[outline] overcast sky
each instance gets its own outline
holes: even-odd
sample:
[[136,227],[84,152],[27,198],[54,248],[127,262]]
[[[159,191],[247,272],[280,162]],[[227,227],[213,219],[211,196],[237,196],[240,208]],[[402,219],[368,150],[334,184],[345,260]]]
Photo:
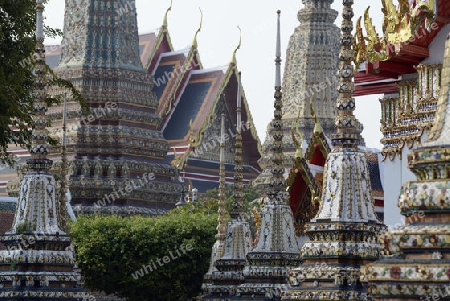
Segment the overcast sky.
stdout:
[[[299,24],[297,17],[298,10],[303,6],[301,0],[258,0],[173,0],[173,8],[169,15],[169,30],[174,48],[181,49],[191,44],[195,32],[199,26],[200,18],[199,7],[203,12],[203,27],[198,36],[199,52],[204,68],[209,68],[228,64],[239,39],[238,24],[242,30],[242,46],[237,55],[238,67],[242,74],[242,82],[258,134],[263,144],[266,133],[266,128],[273,116],[274,61],[275,55],[276,23],[276,11],[281,8],[282,52],[283,61],[289,38]],[[365,127],[363,134],[368,147],[381,148],[380,139],[380,113],[379,96],[358,98],[356,114]],[[161,26],[164,14],[170,4],[170,0],[136,0],[139,32],[144,33],[154,32]],[[46,25],[63,29],[64,9],[64,0],[50,0],[46,8]],[[380,32],[381,1],[370,1],[372,14],[376,27]],[[355,19],[363,14],[369,1],[355,0]],[[341,14],[342,6],[342,1],[335,1],[333,8]],[[47,40],[45,44],[60,43],[60,41]],[[341,19],[339,15],[337,22],[339,27]]]

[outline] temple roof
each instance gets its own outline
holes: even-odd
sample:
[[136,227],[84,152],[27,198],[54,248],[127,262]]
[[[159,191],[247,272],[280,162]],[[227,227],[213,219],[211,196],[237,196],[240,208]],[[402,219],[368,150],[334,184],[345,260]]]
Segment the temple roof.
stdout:
[[[443,0],[436,0],[436,9],[434,23],[428,27],[423,19],[412,38],[405,42],[393,44],[387,43],[385,53],[383,59],[362,63],[358,71],[355,75],[355,91],[353,96],[358,96],[374,94],[393,93],[398,91],[397,83],[400,75],[412,73],[416,73],[414,67],[422,62],[429,63],[430,49],[432,43],[446,25],[450,23],[450,2]],[[382,50],[378,44],[376,51]]]
[[[214,110],[218,102],[224,94],[229,112],[236,112],[235,98],[231,95],[236,95],[237,83],[237,68],[234,61],[226,65],[208,69],[203,69],[195,43],[189,47],[175,51],[172,46],[169,33],[163,25],[157,34],[153,33],[144,34],[139,36],[139,47],[141,61],[145,69],[154,76],[154,82],[153,91],[159,99],[159,105],[157,112],[162,118],[161,129],[170,147],[186,147],[184,163],[190,154],[188,145],[201,145],[203,138],[203,133],[214,118]],[[261,155],[261,144],[253,125],[250,130],[242,132],[244,151],[248,153],[250,165],[259,170],[260,168],[257,162]],[[47,46],[47,63],[52,69],[57,66],[61,52],[61,46]],[[242,119],[252,125],[253,121],[244,92],[243,99]],[[236,114],[230,114],[232,120],[236,123]]]
[[[174,101],[176,104],[167,117],[164,117],[163,133],[165,138],[168,140],[171,147],[176,147],[189,146],[194,148],[200,146],[203,141],[204,134],[208,128],[215,120],[219,116],[215,116],[215,111],[221,99],[225,102],[225,106],[232,123],[236,125],[236,117],[234,113],[236,110],[236,104],[235,97],[237,89],[237,68],[232,62],[228,65],[209,69],[195,70],[188,70],[188,78],[183,86],[178,87],[182,94]],[[243,96],[242,107],[242,120],[250,125],[250,129],[242,132],[244,151],[248,156],[248,163],[258,170],[260,169],[257,161],[261,155],[261,145],[255,129],[253,125],[253,121],[244,92]],[[190,151],[185,151],[185,158],[180,160],[184,162],[190,155]]]
[[198,133],[207,121],[204,117],[209,117],[212,108],[220,95],[220,91],[225,80],[225,73],[220,69],[207,71],[203,70],[192,70],[189,75],[189,79],[183,88],[183,93],[177,102],[177,105],[171,113],[169,119],[163,129],[163,134],[166,139],[178,144],[176,141],[180,141],[184,145],[189,141],[191,133]]

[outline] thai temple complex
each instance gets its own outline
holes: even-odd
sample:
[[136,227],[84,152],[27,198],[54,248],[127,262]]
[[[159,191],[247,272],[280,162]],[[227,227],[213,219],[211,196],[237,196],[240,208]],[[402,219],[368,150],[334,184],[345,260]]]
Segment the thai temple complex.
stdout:
[[[144,174],[153,172],[157,178],[161,175],[161,183],[147,189],[153,190],[172,191],[171,195],[157,193],[154,204],[147,204],[139,200],[146,190],[136,191],[132,199],[115,201],[115,208],[107,209],[128,212],[146,211],[149,215],[162,213],[174,207],[175,200],[179,199],[181,187],[172,181],[184,182],[185,187],[194,187],[201,193],[218,186],[220,119],[221,113],[225,114],[227,140],[225,156],[226,183],[233,183],[235,131],[236,117],[232,112],[236,112],[235,96],[237,92],[236,56],[230,53],[230,60],[226,66],[204,69],[198,52],[197,37],[201,29],[201,25],[193,37],[192,45],[178,51],[173,48],[168,28],[168,20],[169,8],[164,16],[163,23],[158,32],[139,35],[139,45],[133,45],[134,67],[143,66],[139,71],[148,73],[142,84],[148,86],[148,94],[155,103],[150,104],[152,115],[139,111],[140,105],[126,110],[129,119],[134,120],[140,126],[144,123],[152,126],[147,129],[155,132],[140,133],[149,139],[148,143],[159,150],[145,155],[146,151],[134,159],[129,155],[123,156],[130,162],[123,162],[107,160],[101,162],[96,159],[89,164],[85,159],[76,161],[78,166],[72,165],[72,169],[78,169],[80,178],[86,178],[84,172],[89,171],[93,182],[103,174],[109,175],[113,172],[120,174],[122,167],[131,180]],[[244,92],[243,93],[242,111],[243,161],[244,184],[249,184],[261,171],[258,162],[261,156],[261,147]],[[47,58],[48,65],[64,78],[71,79],[65,75],[72,66],[61,61],[65,60],[65,47],[63,39],[63,45],[47,46],[53,51]],[[102,103],[90,104],[94,119],[104,120],[107,112],[113,116],[124,116],[117,99],[107,98]],[[76,134],[78,125],[91,127],[97,124],[88,120],[79,120],[78,107],[74,107],[72,113],[74,119],[72,125],[68,124],[68,133],[72,128],[72,136]],[[78,201],[73,201],[89,212],[99,210],[88,207],[101,196],[110,194],[115,192],[106,190],[98,196],[84,197]],[[62,106],[52,108],[52,119],[62,121]],[[17,195],[18,181],[9,184],[8,195]],[[88,24],[84,25],[87,38],[97,35]],[[61,123],[54,121],[53,135],[61,134]],[[27,151],[12,147],[17,155],[28,156]],[[69,133],[67,147],[69,156],[73,147]],[[68,41],[72,41],[74,32],[65,32]],[[150,162],[158,167],[144,167],[141,162]],[[15,171],[10,170],[7,179],[15,179]],[[118,7],[136,7],[127,5],[118,4]],[[97,158],[112,157],[109,153]],[[71,187],[80,180],[73,179]],[[71,105],[66,113],[70,116]],[[172,201],[167,205],[163,199]],[[71,27],[70,19],[65,23]],[[139,207],[148,207],[145,211]],[[135,53],[138,46],[140,53]],[[76,192],[71,196],[76,199]],[[147,94],[141,96],[147,98]]]
[[[66,228],[69,217],[91,214],[156,217],[197,199],[197,194],[215,188],[219,190],[217,232],[198,300],[362,300],[450,300],[450,0],[383,0],[381,32],[374,26],[371,15],[380,13],[366,9],[363,16],[355,16],[354,7],[369,4],[361,0],[342,0],[342,12],[331,9],[335,0],[303,0],[298,15],[299,25],[291,36],[284,57],[281,42],[281,10],[277,10],[276,28],[274,101],[260,106],[275,110],[262,146],[252,120],[257,111],[249,106],[241,79],[251,74],[240,72],[237,57],[243,41],[236,30],[236,46],[223,67],[204,68],[196,39],[202,34],[203,14],[198,28],[192,29],[192,43],[184,49],[174,49],[169,32],[169,19],[172,3],[162,18],[162,27],[155,33],[138,34],[135,0],[66,0],[62,43],[53,47],[51,55],[44,54],[44,0],[36,0],[36,54],[32,146],[29,151],[11,144],[10,152],[27,162],[16,169],[0,169],[0,300],[87,300],[93,294],[100,300],[124,300],[116,298],[105,299],[83,288],[82,274],[76,263],[76,253]],[[380,106],[381,150],[367,148],[362,135],[363,125],[355,116],[356,96],[381,95]],[[48,86],[46,64],[61,78],[70,81],[85,100],[88,110],[73,99],[68,89]],[[250,203],[254,208],[254,221],[245,213],[244,185],[253,185],[261,197]],[[46,97],[61,97],[61,104],[47,108]],[[227,206],[226,184],[233,184],[233,198]],[[48,137],[61,141],[59,145],[48,145]],[[120,7],[130,8],[121,14],[111,13]],[[25,247],[20,244],[30,239],[36,242]],[[257,233],[252,233],[251,223],[256,224]],[[341,24],[334,25],[340,13]],[[285,58],[284,77],[281,69]]]

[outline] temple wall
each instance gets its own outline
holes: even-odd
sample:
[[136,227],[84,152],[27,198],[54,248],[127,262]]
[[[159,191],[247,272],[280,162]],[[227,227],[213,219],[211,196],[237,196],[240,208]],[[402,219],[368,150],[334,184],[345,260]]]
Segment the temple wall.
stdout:
[[[385,202],[384,206],[385,212],[385,224],[391,228],[397,225],[404,225],[404,218],[400,213],[398,206],[398,200],[403,183],[410,181],[414,181],[418,178],[409,170],[408,165],[407,156],[411,153],[412,149],[405,147],[402,149],[401,160],[398,155],[391,161],[388,157],[384,162],[384,187],[385,197],[384,195]],[[423,143],[427,138],[427,133],[423,133],[421,140]],[[414,149],[418,146],[414,145],[413,149]]]

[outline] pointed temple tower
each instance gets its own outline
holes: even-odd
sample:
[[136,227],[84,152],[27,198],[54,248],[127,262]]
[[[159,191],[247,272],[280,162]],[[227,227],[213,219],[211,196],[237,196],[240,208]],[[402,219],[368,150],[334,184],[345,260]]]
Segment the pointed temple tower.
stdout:
[[373,300],[450,300],[450,204],[449,200],[450,192],[450,95],[450,36],[448,36],[445,45],[445,54],[443,62],[441,91],[438,99],[436,116],[427,141],[413,151],[408,157],[408,166],[418,179],[404,183],[400,193],[398,204],[401,214],[406,217],[406,225],[389,232],[382,237],[385,247],[385,257],[377,262],[367,265],[362,271],[364,275],[363,281],[369,282],[369,291]]
[[49,171],[53,161],[47,158],[48,151],[46,122],[46,116],[47,78],[45,62],[43,9],[44,10],[43,0],[37,0],[36,11],[36,65],[35,69],[36,77],[34,95],[35,95],[32,140],[31,159],[27,160],[28,172],[21,181],[20,194],[12,228],[1,240],[8,250],[0,251],[0,300],[81,300],[86,294],[79,285],[82,275],[74,269],[74,254],[70,238],[66,233],[61,230],[61,220],[56,199],[56,182],[53,176]]
[[[78,104],[67,100],[67,153],[72,163],[69,184],[74,210],[79,213],[90,213],[97,212],[126,215],[131,214],[157,215],[173,208],[179,197],[182,187],[178,180],[178,170],[169,164],[163,163],[169,147],[159,130],[161,119],[155,112],[158,107],[158,101],[153,91],[153,78],[143,67],[140,59],[135,0],[117,0],[111,1],[89,0],[66,0],[66,7],[64,33],[60,63],[54,70],[62,78],[70,80],[81,93],[92,112],[82,113]],[[61,106],[48,109],[52,121],[51,135],[57,135],[60,130],[63,115]],[[58,147],[51,152],[59,153]]]
[[[290,39],[286,54],[286,61],[283,80],[283,122],[285,166],[288,171],[294,163],[296,146],[291,136],[291,127],[297,127],[303,135],[306,141],[309,142],[315,126],[315,120],[311,115],[309,103],[311,98],[314,94],[313,107],[326,135],[334,133],[335,100],[337,96],[336,90],[338,65],[339,39],[340,34],[339,29],[334,23],[338,13],[330,7],[334,0],[303,0],[304,7],[298,13],[298,18],[301,24],[297,27]],[[265,155],[259,162],[264,171],[253,183],[262,191],[268,187],[271,175],[270,168],[270,151],[273,143],[272,134],[268,126],[267,135],[262,150]]]
[[259,231],[259,238],[255,247],[247,255],[248,262],[244,270],[245,283],[239,286],[237,290],[241,300],[267,300],[279,296],[281,287],[286,283],[289,269],[296,267],[301,263],[300,251],[294,231],[294,225],[292,212],[288,203],[290,195],[285,191],[286,187],[284,177],[283,132],[282,109],[281,64],[280,21],[280,11],[278,11],[276,57],[275,102],[274,118],[271,123],[271,132],[273,136],[272,154],[272,176],[269,189],[261,215],[261,225]]
[[[246,257],[251,248],[251,233],[249,225],[244,218],[243,188],[242,177],[243,179],[242,154],[241,115],[242,102],[241,91],[241,75],[239,72],[238,77],[237,110],[237,117],[235,154],[234,199],[230,213],[231,219],[228,223],[222,256],[216,256],[215,269],[211,273],[211,284],[205,286],[205,295],[202,300],[222,300],[236,296],[236,289],[238,285],[243,283],[244,279],[243,272],[244,267],[247,261]],[[223,223],[224,219],[219,220],[219,228]],[[221,178],[224,178],[224,170],[221,170]],[[216,244],[220,243],[219,239],[223,237],[218,235],[218,240]],[[224,117],[221,122],[224,124]],[[220,208],[219,210],[219,219],[220,217]],[[220,139],[224,139],[223,135]]]
[[212,252],[209,270],[204,277],[205,283],[202,288],[204,292],[208,292],[207,289],[208,284],[212,283],[212,274],[218,270],[215,265],[217,260],[223,256],[224,252],[224,246],[226,234],[226,208],[225,177],[225,138],[224,140],[225,132],[225,114],[221,114],[221,125],[220,148],[220,166],[219,175],[220,179],[219,190],[219,195],[218,224],[217,228],[216,241],[212,248]]
[[363,153],[357,148],[361,143],[361,138],[358,121],[353,114],[355,107],[355,99],[351,97],[354,90],[354,67],[352,63],[354,59],[354,52],[352,48],[353,10],[353,0],[343,0],[343,14],[341,44],[341,49],[339,53],[340,67],[340,80],[338,86],[339,96],[337,102],[338,113],[336,117],[337,132],[332,137],[334,148],[328,155],[324,175],[324,186],[319,211],[306,227],[306,233],[310,239],[302,247],[303,264],[289,273],[290,288],[283,292],[282,300],[366,300],[367,294],[359,279],[361,266],[377,259],[380,253],[381,247],[378,243],[377,235],[386,227],[377,220],[374,207],[367,161]]

